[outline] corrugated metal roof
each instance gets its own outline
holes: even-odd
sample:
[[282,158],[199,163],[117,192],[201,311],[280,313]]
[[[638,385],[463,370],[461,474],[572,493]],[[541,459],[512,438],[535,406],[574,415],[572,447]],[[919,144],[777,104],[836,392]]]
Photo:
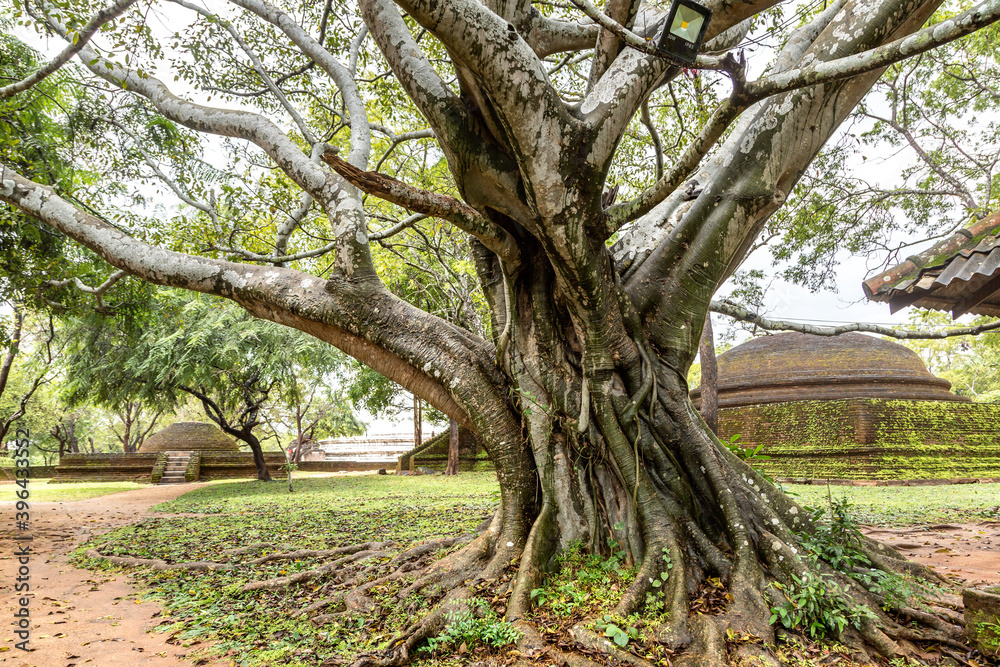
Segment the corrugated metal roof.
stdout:
[[954,318],[966,313],[1000,316],[1000,211],[960,230],[943,241],[898,265],[864,282],[864,291],[870,300],[889,303],[892,313],[911,305],[930,309],[950,310]]

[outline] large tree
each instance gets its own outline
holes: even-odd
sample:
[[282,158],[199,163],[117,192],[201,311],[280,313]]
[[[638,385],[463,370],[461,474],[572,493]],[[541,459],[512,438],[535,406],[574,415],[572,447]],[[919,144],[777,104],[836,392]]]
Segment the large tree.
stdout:
[[[440,609],[415,625],[383,655],[360,656],[360,664],[399,664],[445,620],[441,610],[468,598],[477,585],[509,593],[505,615],[523,631],[522,651],[561,654],[525,621],[535,589],[559,552],[576,543],[593,550],[619,544],[639,572],[613,611],[623,616],[642,608],[650,591],[661,590],[668,614],[656,637],[682,654],[684,664],[713,665],[726,661],[723,627],[771,639],[770,608],[785,599],[772,582],[793,590],[812,577],[837,581],[832,596],[857,609],[842,638],[858,649],[894,656],[910,652],[910,640],[957,641],[957,616],[942,608],[919,610],[805,555],[802,537],[815,529],[802,509],[734,455],[709,432],[688,399],[686,379],[714,291],[732,274],[816,155],[889,64],[979,29],[1000,17],[1000,2],[992,0],[926,28],[939,0],[835,0],[776,37],[782,47],[763,78],[747,82],[740,42],[776,0],[713,1],[705,54],[687,69],[653,49],[664,14],[638,0],[608,0],[602,10],[583,0],[576,7],[516,0],[360,0],[358,7],[233,0],[212,10],[180,0],[191,26],[161,41],[149,26],[147,2],[122,0],[99,16],[28,1],[23,7],[36,22],[65,37],[71,54],[107,89],[109,146],[92,155],[122,173],[162,182],[186,204],[169,248],[154,221],[118,213],[112,224],[4,166],[0,199],[80,242],[113,266],[143,280],[230,298],[253,315],[300,329],[340,348],[477,433],[496,468],[502,502],[490,525],[474,541],[421,572],[412,590],[448,590]],[[416,307],[388,290],[379,276],[372,241],[413,225],[401,209],[464,230],[494,325],[486,338]],[[689,615],[689,597],[710,575],[724,579],[732,601],[723,615]],[[870,540],[857,542],[860,555],[878,571],[933,576]],[[221,175],[192,157],[199,133],[226,137],[230,173]],[[616,651],[580,623],[573,637],[598,651]],[[432,149],[419,172],[410,144],[429,141]],[[113,45],[100,49],[88,40],[103,21]],[[649,128],[655,152],[642,153],[640,123]],[[167,76],[171,69],[186,85],[172,92]],[[224,100],[213,107],[195,89]]]

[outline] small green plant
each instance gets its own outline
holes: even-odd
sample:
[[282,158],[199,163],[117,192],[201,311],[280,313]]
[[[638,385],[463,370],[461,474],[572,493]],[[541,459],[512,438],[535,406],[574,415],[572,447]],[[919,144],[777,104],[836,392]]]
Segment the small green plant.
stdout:
[[722,441],[728,449],[739,458],[751,465],[756,461],[768,460],[772,457],[760,453],[764,445],[760,444],[755,447],[742,447],[738,441],[742,436],[739,434],[733,434],[728,441]]
[[573,543],[557,557],[559,571],[545,581],[543,586],[532,590],[530,595],[535,607],[546,611],[557,617],[564,618],[577,613],[587,613],[597,607],[613,606],[618,600],[628,581],[635,575],[635,569],[624,564],[625,553],[614,540],[609,539],[608,543],[612,553],[610,557],[604,558],[599,554],[586,553],[582,543]]
[[[618,646],[622,648],[626,647],[631,640],[636,640],[640,639],[640,634],[638,628],[634,625],[628,624],[634,618],[623,619],[610,615],[603,615],[595,624],[595,628],[599,631],[603,632],[604,636],[609,638]],[[619,626],[625,626],[624,629]]]
[[781,590],[786,599],[786,603],[772,607],[771,624],[780,619],[783,626],[789,629],[801,628],[813,638],[838,637],[848,625],[859,629],[863,619],[876,620],[876,616],[867,608],[853,605],[843,590],[829,575],[806,572],[801,578],[793,574],[794,585],[787,587],[777,583],[772,585]]
[[664,564],[664,570],[661,571],[658,578],[651,579],[650,584],[655,590],[646,594],[645,607],[646,616],[654,617],[659,616],[664,610],[663,596],[658,594],[669,578],[669,570],[673,568],[672,560],[669,554],[669,548],[663,547],[661,557]]
[[1000,623],[985,621],[975,623],[976,639],[979,645],[988,651],[992,651],[996,655],[1000,656]]
[[520,639],[521,634],[518,630],[498,616],[489,606],[484,599],[468,599],[469,610],[446,613],[446,627],[440,635],[427,640],[427,645],[420,650],[434,652],[444,648],[457,648],[464,644],[469,650],[481,645],[496,649],[500,649],[515,643]]
[[852,515],[850,502],[846,498],[834,499],[831,496],[829,517],[824,521],[825,510],[821,508],[817,509],[809,508],[814,532],[800,534],[800,543],[813,556],[828,563],[835,569],[848,573],[859,567],[869,567],[871,563],[861,549],[864,538]]

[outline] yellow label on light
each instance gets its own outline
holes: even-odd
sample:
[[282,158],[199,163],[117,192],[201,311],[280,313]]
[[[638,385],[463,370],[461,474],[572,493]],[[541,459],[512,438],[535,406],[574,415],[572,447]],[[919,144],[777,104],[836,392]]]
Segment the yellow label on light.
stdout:
[[681,29],[687,29],[688,25],[688,22],[684,21],[682,21],[681,25]]

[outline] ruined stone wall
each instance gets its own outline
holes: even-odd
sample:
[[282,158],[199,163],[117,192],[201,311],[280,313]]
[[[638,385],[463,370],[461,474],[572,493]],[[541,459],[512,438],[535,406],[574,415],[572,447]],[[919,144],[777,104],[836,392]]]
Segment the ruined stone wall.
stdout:
[[[252,453],[219,453],[207,452],[201,452],[201,457],[198,476],[199,481],[206,481],[222,479],[245,479],[257,477],[257,472]],[[286,461],[284,453],[264,452],[264,458],[271,476],[275,478],[286,478],[287,472],[284,467]]]
[[[400,456],[398,460],[397,471],[415,470],[420,467],[429,468],[443,472],[447,467],[450,436],[450,432],[447,428],[444,432],[425,442],[419,447]],[[493,470],[493,468],[484,449],[480,445],[474,434],[464,427],[459,427],[459,471]]]
[[808,401],[748,406],[720,410],[720,437],[727,441],[733,434],[740,434],[739,442],[745,447],[763,444],[762,453],[772,458],[754,464],[770,476],[784,478],[899,479],[1000,478],[1000,405],[950,402],[864,399],[847,399],[839,401]]
[[157,454],[122,454],[64,454],[61,458],[51,482],[76,482],[121,481],[150,482],[150,477],[157,460]]

